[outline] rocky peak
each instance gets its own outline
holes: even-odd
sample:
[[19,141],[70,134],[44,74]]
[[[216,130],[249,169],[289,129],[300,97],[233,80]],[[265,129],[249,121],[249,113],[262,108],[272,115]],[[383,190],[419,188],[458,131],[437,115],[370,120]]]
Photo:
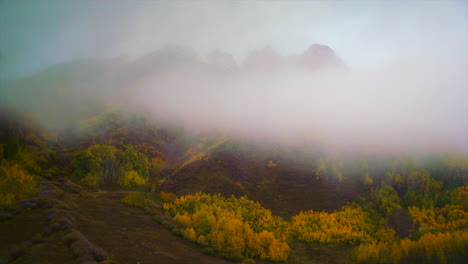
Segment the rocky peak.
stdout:
[[337,66],[343,66],[340,58],[336,56],[335,52],[329,47],[325,45],[313,44],[302,54],[300,59],[300,63],[307,68],[312,70],[316,70],[320,68],[323,68]]
[[254,69],[270,70],[274,70],[278,69],[282,66],[284,62],[284,58],[279,54],[271,48],[272,47],[268,45],[262,49],[258,49],[251,52],[247,57],[244,62],[244,66],[249,69],[256,68]]

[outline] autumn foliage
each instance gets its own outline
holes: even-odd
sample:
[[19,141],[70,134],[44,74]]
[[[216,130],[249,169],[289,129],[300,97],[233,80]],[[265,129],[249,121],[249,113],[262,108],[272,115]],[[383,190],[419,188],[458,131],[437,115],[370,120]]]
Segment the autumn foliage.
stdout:
[[207,247],[214,249],[217,254],[228,257],[257,257],[277,261],[285,260],[289,257],[290,248],[285,241],[288,236],[288,224],[281,218],[272,215],[270,211],[264,208],[258,203],[243,197],[237,198],[233,196],[226,198],[220,195],[213,195],[201,193],[179,197],[172,203],[164,203],[164,209],[183,229],[183,235],[187,238]]
[[414,241],[409,239],[404,239],[400,241],[396,241],[391,243],[377,243],[358,246],[354,254],[354,260],[359,263],[375,264],[380,263],[438,263],[442,264],[455,263],[464,263],[468,258],[468,231],[455,231],[457,232],[437,233],[428,233],[424,235],[418,240]]
[[35,178],[23,169],[20,165],[16,164],[10,164],[7,162],[2,162],[0,166],[0,207],[12,207],[16,205],[17,201],[36,194],[38,190],[38,184]]
[[462,206],[449,204],[441,208],[434,208],[422,209],[415,207],[408,207],[409,211],[413,219],[419,226],[418,230],[423,232],[433,230],[451,230],[463,228],[468,228],[468,212],[465,211]]
[[370,243],[378,241],[389,241],[394,237],[395,233],[393,230],[384,226],[378,226],[370,218],[368,213],[364,212],[360,207],[353,208],[349,206],[344,206],[340,211],[336,211],[331,213],[310,211],[300,213],[292,218],[292,228],[296,236],[301,240],[308,242],[331,243],[348,243],[353,244]]
[[89,146],[86,150],[79,154],[79,158],[75,162],[76,169],[75,174],[82,176],[81,181],[84,184],[90,186],[98,186],[102,184],[118,184],[125,187],[146,184],[149,174],[151,163],[148,157],[131,146],[127,146],[123,151],[111,145],[95,145]]

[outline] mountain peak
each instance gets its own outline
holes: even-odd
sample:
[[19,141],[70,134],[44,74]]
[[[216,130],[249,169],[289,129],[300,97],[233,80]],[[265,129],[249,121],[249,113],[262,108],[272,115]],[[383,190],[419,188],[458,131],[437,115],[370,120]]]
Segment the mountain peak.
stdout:
[[248,69],[258,69],[275,70],[280,68],[284,63],[284,58],[278,53],[274,50],[272,48],[270,45],[266,45],[264,48],[251,51],[244,61],[243,65]]
[[282,56],[269,45],[266,45],[264,48],[251,51],[246,58],[243,64],[244,67],[249,70],[259,70],[266,71],[277,70],[288,67],[299,68],[304,68],[311,71],[314,71],[330,67],[342,67],[343,65],[342,61],[335,53],[333,49],[326,45],[317,44],[313,44],[301,54],[295,54],[287,56]]
[[315,70],[326,67],[335,66],[341,67],[343,64],[341,60],[329,46],[318,44],[312,44],[301,56],[300,63],[307,68],[311,70]]

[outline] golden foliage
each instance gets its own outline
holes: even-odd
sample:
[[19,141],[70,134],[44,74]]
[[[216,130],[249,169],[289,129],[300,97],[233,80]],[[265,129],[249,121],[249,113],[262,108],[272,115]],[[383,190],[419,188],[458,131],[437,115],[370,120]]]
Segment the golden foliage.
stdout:
[[177,197],[174,193],[168,192],[160,192],[160,194],[161,198],[164,203],[170,203],[174,202]]
[[268,160],[267,167],[272,168],[277,167],[277,164],[275,163],[271,160],[269,162]]
[[139,175],[137,171],[133,170],[132,170],[125,172],[123,176],[119,178],[119,184],[122,186],[128,187],[129,186],[142,185],[146,183],[146,179]]
[[434,208],[422,209],[415,207],[408,207],[409,212],[413,219],[413,221],[417,223],[419,227],[418,230],[421,231],[438,230],[451,229],[468,228],[468,214],[461,205],[447,205],[441,208]]
[[256,236],[255,239],[255,247],[259,253],[260,258],[264,259],[281,260],[286,260],[290,252],[290,248],[287,244],[276,239],[275,238],[272,232],[264,230]]
[[394,236],[394,231],[383,226],[379,227],[374,224],[369,218],[368,213],[364,212],[360,207],[356,208],[352,208],[348,206],[344,206],[342,210],[330,213],[324,212],[318,212],[312,211],[302,212],[292,218],[292,228],[295,235],[301,240],[308,242],[331,243],[348,243],[352,244],[369,243],[383,240],[384,241],[391,240]]
[[185,228],[183,232],[183,233],[185,237],[186,238],[190,240],[196,240],[197,238],[197,236],[193,228]]
[[468,231],[457,231],[450,233],[438,233],[436,234],[428,233],[422,236],[419,240],[415,241],[407,239],[390,243],[384,242],[357,246],[354,252],[354,260],[358,263],[439,263],[443,264],[452,263],[462,263],[468,256],[467,252],[468,248]]
[[183,233],[186,238],[212,248],[221,255],[226,256],[258,257],[276,261],[287,260],[290,250],[288,245],[285,241],[288,235],[288,223],[279,217],[272,216],[271,211],[262,207],[259,203],[249,200],[245,197],[234,197],[226,198],[220,195],[213,195],[201,193],[179,197],[173,203],[164,203],[164,209],[179,224],[184,227]]
[[367,174],[365,174],[363,181],[364,185],[368,185],[369,186],[373,184],[373,179]]
[[455,189],[450,192],[450,196],[451,204],[455,204],[463,206],[464,210],[468,210],[468,185],[463,185],[465,186],[461,186]]
[[98,186],[100,184],[101,180],[95,173],[88,173],[85,177],[81,179],[81,183],[87,186],[94,187]]
[[7,162],[2,162],[0,166],[0,207],[11,207],[15,206],[17,201],[36,194],[38,190],[38,184],[34,177],[26,172],[20,165],[16,164],[10,164]]

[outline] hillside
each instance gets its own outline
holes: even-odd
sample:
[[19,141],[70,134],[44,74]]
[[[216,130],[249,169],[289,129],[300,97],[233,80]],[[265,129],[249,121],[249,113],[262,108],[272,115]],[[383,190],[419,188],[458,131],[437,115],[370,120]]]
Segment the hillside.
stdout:
[[[279,55],[275,66],[270,62],[273,50],[254,51],[241,63],[237,64],[229,53],[214,52],[207,55],[198,54],[193,49],[176,45],[167,45],[150,53],[137,57],[118,57],[110,59],[92,60],[79,60],[56,64],[25,78],[0,81],[0,101],[3,107],[9,107],[25,111],[42,124],[53,129],[66,129],[74,125],[80,120],[93,117],[110,109],[123,112],[146,111],[166,122],[179,122],[182,117],[178,113],[181,107],[191,107],[197,112],[208,105],[193,100],[189,95],[195,91],[203,97],[214,98],[209,100],[224,100],[224,95],[251,88],[249,82],[256,80],[258,88],[267,89],[263,75],[270,73],[269,67],[273,67],[291,72],[298,70],[303,71],[305,75],[318,73],[332,69],[341,71],[345,66],[330,47],[315,44],[302,54],[293,55],[294,59]],[[253,95],[250,91],[246,90],[246,95]]]
[[352,201],[358,192],[362,189],[359,182],[350,179],[340,186],[328,181],[324,177],[320,178],[315,171],[315,164],[306,165],[296,164],[287,159],[281,160],[282,155],[277,155],[275,160],[273,155],[264,155],[256,152],[251,153],[239,152],[223,144],[215,148],[201,153],[193,154],[188,161],[176,169],[163,179],[161,185],[161,190],[182,195],[198,192],[214,193],[220,193],[226,196],[234,195],[239,196],[246,195],[250,198],[259,202],[279,215],[290,216],[309,209],[331,211],[339,208],[346,203]]
[[[387,260],[379,250],[387,243],[407,243],[409,252],[402,261],[432,261],[433,255],[416,253],[427,247],[427,236],[441,244],[443,256],[450,259],[450,263],[463,263],[467,255],[451,244],[456,242],[465,247],[467,163],[466,157],[458,155],[430,156],[413,160],[407,157],[377,156],[366,158],[365,153],[354,157],[332,155],[322,151],[290,146],[276,146],[244,139],[234,139],[222,134],[190,133],[165,123],[152,122],[144,114],[124,115],[114,112],[106,112],[78,122],[76,133],[48,133],[20,114],[5,110],[2,115],[0,187],[2,191],[0,232],[7,238],[0,244],[0,260],[9,263],[50,263],[81,263],[88,261],[107,263],[126,263],[157,260],[161,263],[181,263],[196,259],[201,263],[222,263],[254,258],[259,264],[269,260],[281,260],[287,263],[366,263],[368,257],[376,263]],[[261,244],[243,244],[245,248],[235,247],[234,240],[222,240],[229,237],[236,237]],[[392,250],[398,252],[405,249],[392,244]],[[367,253],[378,250],[377,260]],[[223,223],[242,230],[224,228]],[[264,242],[266,249],[258,248]]]

